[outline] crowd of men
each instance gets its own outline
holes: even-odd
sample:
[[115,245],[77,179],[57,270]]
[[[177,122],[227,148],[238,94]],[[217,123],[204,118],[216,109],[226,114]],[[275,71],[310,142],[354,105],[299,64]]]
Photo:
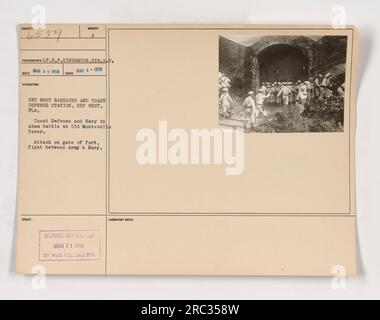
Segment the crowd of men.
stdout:
[[319,74],[304,81],[299,80],[295,82],[291,81],[285,82],[262,83],[261,88],[270,94],[266,103],[271,105],[284,106],[297,104],[308,108],[313,100],[317,106],[322,104],[326,99],[330,99],[336,96],[340,99],[344,99],[344,84],[338,86],[336,92],[332,92],[335,86],[332,82],[332,77],[330,72],[325,75]]
[[[283,107],[289,106],[295,106],[301,115],[306,110],[310,110],[312,103],[317,109],[330,99],[338,99],[343,101],[345,88],[344,84],[337,86],[332,81],[332,76],[330,72],[324,75],[319,74],[304,81],[269,82],[262,83],[258,92],[255,96],[253,91],[249,91],[243,103],[243,107],[246,119],[249,119],[253,124],[261,112],[266,117],[267,113],[263,107],[263,105]],[[226,117],[230,116],[230,111],[233,100],[229,94],[229,90],[231,86],[231,80],[225,74],[219,73],[219,87],[220,97],[219,101],[222,114]]]

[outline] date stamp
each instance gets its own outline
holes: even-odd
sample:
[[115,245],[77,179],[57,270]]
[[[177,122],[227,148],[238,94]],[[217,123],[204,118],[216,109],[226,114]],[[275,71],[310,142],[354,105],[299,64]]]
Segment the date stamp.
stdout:
[[39,261],[95,261],[100,260],[101,254],[101,241],[100,230],[41,230],[39,236]]

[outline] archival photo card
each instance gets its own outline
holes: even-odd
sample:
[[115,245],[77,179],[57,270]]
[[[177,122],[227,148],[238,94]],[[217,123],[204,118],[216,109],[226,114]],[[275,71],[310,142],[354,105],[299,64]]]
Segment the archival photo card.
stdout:
[[280,35],[270,36],[224,35],[219,37],[219,121],[222,126],[237,128],[242,128],[247,132],[262,132],[266,133],[287,132],[342,132],[344,128],[344,120],[347,50],[347,36],[335,35]]

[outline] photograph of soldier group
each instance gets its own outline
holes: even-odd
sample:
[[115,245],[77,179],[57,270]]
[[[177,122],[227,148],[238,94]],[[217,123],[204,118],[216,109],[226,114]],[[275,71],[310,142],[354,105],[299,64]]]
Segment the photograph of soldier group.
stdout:
[[[257,123],[258,118],[263,117],[266,121],[271,111],[281,112],[281,108],[293,108],[300,114],[306,114],[313,111],[316,112],[326,109],[327,102],[334,100],[343,108],[344,97],[345,93],[345,83],[338,84],[334,82],[331,73],[327,73],[324,75],[318,74],[305,80],[274,82],[263,82],[255,95],[254,91],[248,91],[241,107],[244,113],[244,117],[247,126],[254,128]],[[231,117],[233,113],[232,108],[234,101],[229,92],[231,85],[231,81],[227,75],[219,72],[219,103],[220,117],[227,119]]]

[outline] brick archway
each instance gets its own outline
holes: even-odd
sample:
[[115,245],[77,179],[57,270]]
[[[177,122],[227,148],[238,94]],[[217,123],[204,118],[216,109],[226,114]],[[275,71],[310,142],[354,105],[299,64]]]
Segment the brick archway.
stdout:
[[301,52],[307,60],[307,75],[309,75],[311,70],[314,68],[314,50],[316,43],[315,41],[309,38],[302,36],[266,36],[261,38],[258,42],[254,43],[250,48],[252,52],[250,57],[251,69],[252,88],[256,91],[260,85],[260,78],[259,57],[262,52],[266,49],[272,46],[279,45],[284,45],[296,48]]

